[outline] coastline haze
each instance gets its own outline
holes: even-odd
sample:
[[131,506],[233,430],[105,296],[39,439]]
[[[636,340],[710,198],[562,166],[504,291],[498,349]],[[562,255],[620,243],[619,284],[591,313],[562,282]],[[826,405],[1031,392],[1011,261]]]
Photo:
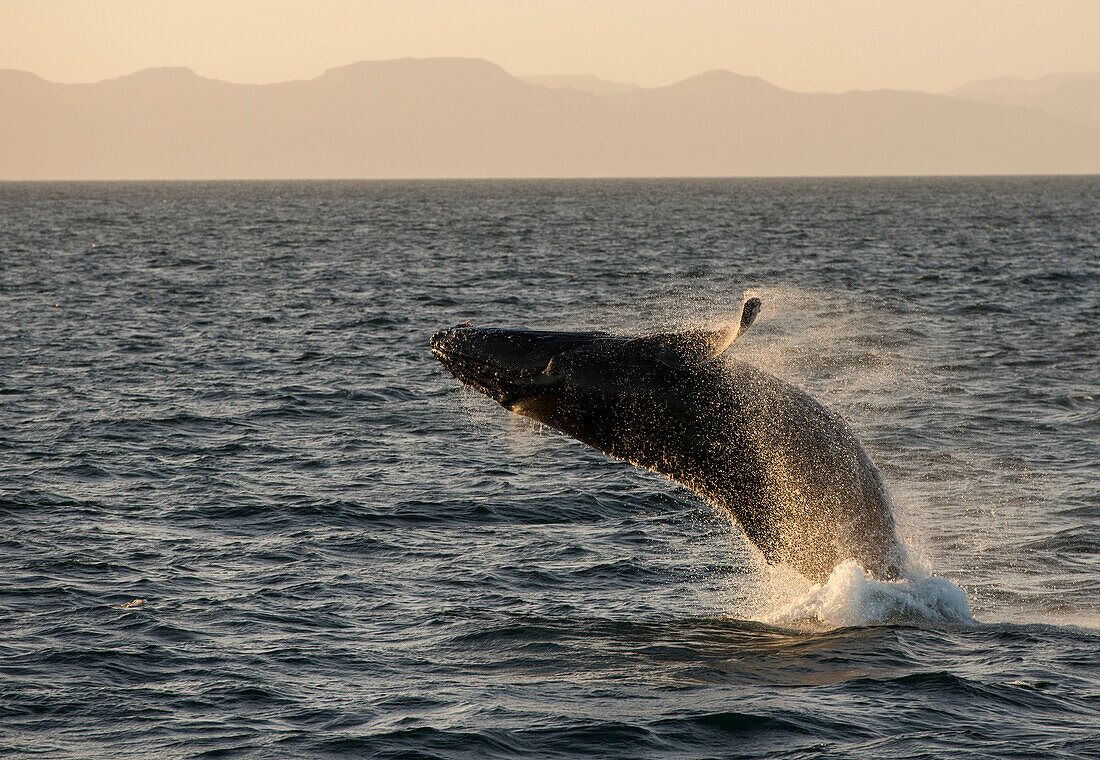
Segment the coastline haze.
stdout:
[[538,0],[518,4],[497,0],[471,0],[462,3],[325,0],[211,1],[207,0],[103,0],[93,3],[58,0],[48,3],[9,0],[0,6],[0,68],[27,69],[55,81],[88,83],[150,67],[188,66],[205,76],[239,82],[264,83],[316,77],[328,69],[356,61],[406,57],[483,57],[519,74],[593,74],[609,80],[661,87],[708,69],[726,69],[759,76],[790,90],[835,92],[886,87],[939,92],[969,81],[1005,75],[1035,77],[1052,72],[1100,70],[1100,51],[1094,41],[1100,24],[1100,5],[1087,0],[1057,0],[1041,4],[1019,0],[973,0],[964,4],[938,0],[914,4],[845,0],[829,3],[795,0],[757,3],[686,0],[673,6],[655,1],[593,0],[585,3]]
[[22,71],[0,71],[0,164],[0,180],[576,177],[1026,174],[1100,173],[1100,76],[1050,79],[1063,85],[1035,96],[1025,87],[1005,93],[980,83],[948,95],[889,90],[812,93],[788,91],[761,79],[716,69],[664,87],[636,88],[591,77],[518,78],[487,60],[454,58],[367,61],[332,69],[317,78],[264,85],[238,84],[201,77],[189,68],[150,69],[92,84],[57,84]]

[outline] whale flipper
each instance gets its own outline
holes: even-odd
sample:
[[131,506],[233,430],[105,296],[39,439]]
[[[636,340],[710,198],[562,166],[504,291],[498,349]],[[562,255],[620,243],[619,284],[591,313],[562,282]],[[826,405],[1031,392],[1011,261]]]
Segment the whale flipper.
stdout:
[[676,333],[665,333],[647,336],[635,339],[639,349],[651,352],[659,361],[672,368],[681,367],[700,366],[716,358],[727,350],[751,325],[760,311],[762,303],[760,299],[754,297],[746,300],[742,305],[740,317],[737,323],[723,328],[716,329],[698,328]]

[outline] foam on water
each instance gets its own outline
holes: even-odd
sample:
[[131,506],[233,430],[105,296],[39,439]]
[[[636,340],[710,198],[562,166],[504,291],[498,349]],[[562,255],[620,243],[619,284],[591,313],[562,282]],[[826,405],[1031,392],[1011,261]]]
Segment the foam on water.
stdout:
[[824,584],[816,585],[792,599],[785,599],[763,615],[763,621],[774,625],[812,623],[835,627],[847,627],[925,621],[972,624],[976,622],[971,614],[966,591],[945,579],[916,572],[898,581],[881,581],[872,577],[854,561],[849,560],[837,566]]

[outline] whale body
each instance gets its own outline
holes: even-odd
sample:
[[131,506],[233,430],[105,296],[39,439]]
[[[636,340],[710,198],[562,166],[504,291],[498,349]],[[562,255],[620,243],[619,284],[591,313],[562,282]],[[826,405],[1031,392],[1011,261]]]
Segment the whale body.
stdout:
[[762,306],[756,298],[745,301],[739,323],[721,330],[700,329],[630,338],[601,333],[481,328],[463,325],[437,332],[430,340],[433,354],[459,381],[484,393],[514,413],[527,416],[615,457],[664,474],[729,511],[769,564],[785,563],[815,583],[823,583],[838,564],[853,559],[878,579],[896,579],[902,560],[887,490],[869,456],[845,421],[801,390],[745,362],[722,354],[751,323]]

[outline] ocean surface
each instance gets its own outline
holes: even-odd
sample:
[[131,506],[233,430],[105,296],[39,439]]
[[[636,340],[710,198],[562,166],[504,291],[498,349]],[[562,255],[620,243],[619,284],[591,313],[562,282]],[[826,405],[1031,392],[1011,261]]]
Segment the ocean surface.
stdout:
[[[175,758],[1100,758],[1100,177],[1069,178],[235,183],[0,184],[0,755],[16,757]],[[769,569],[736,525],[693,493],[506,412],[458,385],[430,355],[433,331],[470,319],[478,325],[638,333],[731,318],[746,292],[763,298],[761,317],[730,352],[802,387],[850,421],[888,482],[912,562],[904,581],[880,583],[849,564],[818,588],[783,567]]]

